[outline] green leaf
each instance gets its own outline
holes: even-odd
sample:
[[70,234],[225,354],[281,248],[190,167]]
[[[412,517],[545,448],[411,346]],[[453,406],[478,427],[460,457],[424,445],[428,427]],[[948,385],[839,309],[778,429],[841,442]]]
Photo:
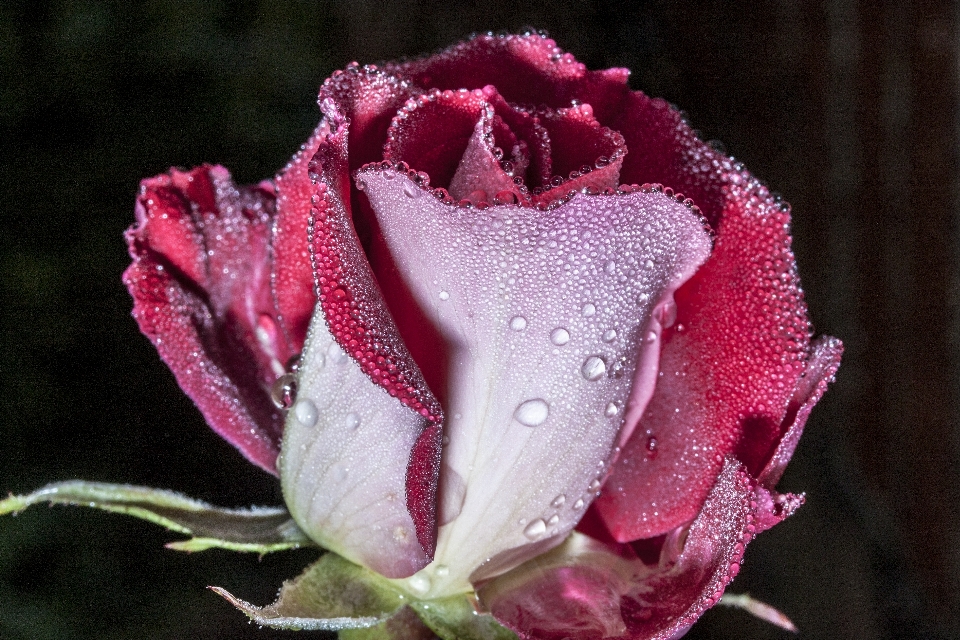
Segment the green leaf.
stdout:
[[478,612],[471,602],[469,593],[436,600],[412,602],[410,605],[424,622],[439,636],[444,640],[517,640],[517,636],[511,631],[502,626],[489,614]]
[[230,509],[216,507],[171,491],[134,486],[80,481],[67,481],[48,485],[28,495],[9,497],[0,501],[0,515],[20,512],[33,504],[44,503],[86,506],[137,517],[182,534],[193,536],[192,540],[170,543],[169,548],[186,551],[197,551],[216,547],[237,551],[264,553],[307,546],[316,546],[295,524],[286,509],[279,507],[268,508]]
[[330,630],[363,629],[376,626],[392,617],[405,603],[406,596],[378,574],[354,564],[333,553],[327,553],[295,580],[284,583],[276,602],[270,605],[259,607],[239,599],[220,587],[210,587],[242,611],[255,623],[272,628],[296,630]]

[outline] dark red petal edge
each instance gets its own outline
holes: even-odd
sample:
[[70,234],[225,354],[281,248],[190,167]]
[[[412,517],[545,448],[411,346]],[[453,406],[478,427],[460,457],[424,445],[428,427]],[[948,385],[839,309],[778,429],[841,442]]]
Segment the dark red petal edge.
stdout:
[[590,72],[570,54],[559,49],[553,40],[536,33],[502,35],[484,34],[452,46],[437,55],[404,63],[391,63],[386,66],[387,71],[408,77],[420,87],[456,90],[461,88],[478,89],[493,84],[507,101],[554,108],[569,107],[573,100],[592,105],[598,120],[604,123],[617,112],[627,91],[628,70],[622,67]]
[[755,484],[739,463],[729,458],[700,512],[684,536],[682,530],[668,537],[674,542],[664,544],[659,561],[647,566],[627,546],[593,541],[581,557],[562,556],[563,548],[535,559],[481,588],[480,600],[499,621],[525,639],[548,640],[618,638],[625,640],[662,640],[679,637],[710,607],[718,601],[727,585],[739,571],[745,547],[756,532],[764,530],[791,514],[803,499],[793,496],[775,496]]
[[839,367],[843,349],[842,343],[834,337],[821,337],[812,344],[812,355],[788,405],[781,429],[782,436],[765,466],[758,476],[758,480],[765,488],[772,489],[780,479],[797,445],[806,422],[814,406],[824,394],[828,385],[834,381],[835,374]]
[[137,203],[137,222],[125,235],[133,262],[122,277],[134,300],[133,315],[144,334],[150,339],[186,394],[194,401],[211,427],[237,448],[253,463],[276,475],[275,463],[282,431],[282,417],[271,403],[266,387],[274,379],[272,345],[257,337],[261,316],[271,311],[268,277],[267,233],[274,208],[273,196],[263,187],[236,189],[225,168],[204,166],[186,173],[177,171],[143,181]]
[[388,310],[355,230],[349,206],[350,182],[347,151],[349,124],[333,99],[327,98],[320,103],[330,132],[324,134],[309,168],[316,183],[308,229],[310,253],[320,306],[328,327],[338,344],[373,382],[423,417],[423,431],[411,452],[407,478],[407,507],[413,519],[419,541],[428,557],[432,557],[436,541],[436,492],[439,468],[441,409],[439,403],[427,386],[419,369],[407,349]]

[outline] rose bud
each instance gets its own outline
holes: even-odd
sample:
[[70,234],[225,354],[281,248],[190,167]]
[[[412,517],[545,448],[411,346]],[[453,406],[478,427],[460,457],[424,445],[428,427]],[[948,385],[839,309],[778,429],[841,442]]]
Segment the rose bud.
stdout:
[[[263,551],[313,544],[330,551],[267,607],[256,607],[218,590],[260,624],[284,628],[341,629],[344,637],[541,638],[676,638],[723,595],[754,535],[791,515],[804,498],[774,491],[811,411],[838,367],[842,347],[834,338],[813,339],[790,245],[789,209],[738,163],[701,141],[673,107],[627,87],[628,70],[590,71],[543,35],[481,36],[428,58],[378,67],[353,65],[332,75],[320,89],[321,123],[276,180],[238,188],[223,167],[206,166],[145,180],[137,202],[137,222],[127,235],[133,262],[124,277],[134,299],[134,316],[210,425],[255,464],[280,477],[288,512],[220,510],[171,493],[71,482],[0,503],[0,512],[42,501],[85,503],[130,511],[195,537],[177,548],[214,546]],[[788,628],[792,623],[773,608],[741,595],[724,600]]]

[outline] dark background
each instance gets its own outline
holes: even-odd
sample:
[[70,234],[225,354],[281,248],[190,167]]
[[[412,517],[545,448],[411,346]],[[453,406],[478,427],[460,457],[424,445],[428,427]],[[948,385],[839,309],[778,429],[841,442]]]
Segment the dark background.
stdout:
[[[714,138],[794,205],[795,251],[817,331],[842,337],[848,350],[836,383],[815,411],[781,489],[807,492],[809,502],[796,516],[754,541],[731,592],[748,592],[779,607],[799,625],[802,638],[960,638],[960,526],[957,411],[960,398],[960,258],[957,79],[960,10],[953,3],[784,0],[746,3],[669,1],[644,3],[479,1],[434,3],[260,1],[31,2],[6,0],[0,6],[0,441],[0,491],[26,492],[52,480],[80,478],[172,488],[226,506],[281,503],[277,483],[212,434],[136,327],[119,277],[128,262],[121,233],[130,223],[138,180],[177,166],[219,161],[243,184],[275,174],[319,120],[314,93],[325,76],[352,60],[370,62],[433,51],[476,31],[541,27],[590,67],[629,66],[633,86],[682,106],[706,139]],[[86,510],[37,508],[0,521],[0,638],[286,638],[294,634],[259,631],[204,586],[218,584],[255,603],[268,603],[283,579],[296,575],[317,554],[307,551],[258,558],[214,551],[190,556],[161,548],[177,536],[132,519]],[[689,638],[789,638],[735,610],[718,608],[706,613]]]

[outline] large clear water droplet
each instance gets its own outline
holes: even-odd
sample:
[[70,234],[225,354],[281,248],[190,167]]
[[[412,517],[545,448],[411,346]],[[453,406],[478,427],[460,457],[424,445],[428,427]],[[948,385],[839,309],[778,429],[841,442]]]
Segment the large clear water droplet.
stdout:
[[350,430],[354,430],[358,428],[360,424],[361,420],[359,415],[354,412],[350,412],[345,416],[344,423],[345,427]]
[[607,329],[602,336],[603,341],[609,343],[613,342],[617,338],[617,334],[616,330],[612,329]]
[[591,303],[586,303],[582,308],[581,312],[584,317],[593,317],[596,313],[596,306]]
[[551,503],[551,507],[557,508],[561,507],[566,501],[566,495],[562,494],[557,495]]
[[301,424],[307,427],[312,427],[317,424],[319,416],[318,410],[315,404],[308,399],[304,399],[297,402],[294,408],[294,412],[297,419]]
[[549,405],[542,399],[537,398],[525,401],[518,406],[514,413],[514,418],[521,424],[525,426],[532,427],[538,426],[545,422],[549,414]]
[[525,329],[527,325],[527,320],[522,316],[514,316],[510,321],[509,325],[512,330],[517,331],[521,331]]
[[546,531],[546,524],[543,519],[538,518],[529,523],[525,528],[523,532],[526,537],[532,540],[534,540],[542,536]]
[[449,299],[450,295],[447,291],[443,290],[441,291],[440,291],[438,296],[440,300],[445,301]]
[[551,334],[550,338],[552,343],[558,346],[562,346],[568,343],[570,339],[570,334],[566,329],[562,328],[556,328]]
[[593,381],[599,380],[606,372],[606,363],[600,356],[589,356],[584,362],[581,368],[581,374],[586,380]]
[[431,579],[422,571],[410,577],[407,581],[409,588],[415,593],[421,595],[425,594],[431,589]]
[[278,377],[271,387],[270,396],[273,403],[278,409],[286,410],[290,408],[294,403],[296,399],[297,383],[296,376],[292,374],[285,374]]

